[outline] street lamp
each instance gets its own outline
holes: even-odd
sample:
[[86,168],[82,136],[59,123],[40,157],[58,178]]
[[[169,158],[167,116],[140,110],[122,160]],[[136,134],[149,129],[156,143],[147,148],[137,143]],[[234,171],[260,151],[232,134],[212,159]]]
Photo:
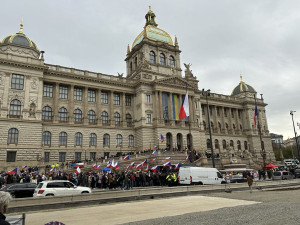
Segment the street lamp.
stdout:
[[208,123],[209,130],[210,140],[210,144],[211,150],[212,160],[213,168],[215,168],[215,164],[214,155],[213,149],[212,138],[211,131],[210,118],[209,111],[208,96],[210,96],[210,90],[209,88],[206,92],[203,88],[202,90],[202,95],[205,96],[207,105],[207,109]]
[[[292,119],[294,131],[296,144],[297,154],[298,152],[298,159],[300,156],[300,151],[299,153],[300,150],[298,145],[297,134],[294,123],[293,114],[295,114],[293,113],[297,111],[293,111],[291,109],[290,114],[292,117]],[[297,125],[298,127],[298,122]]]

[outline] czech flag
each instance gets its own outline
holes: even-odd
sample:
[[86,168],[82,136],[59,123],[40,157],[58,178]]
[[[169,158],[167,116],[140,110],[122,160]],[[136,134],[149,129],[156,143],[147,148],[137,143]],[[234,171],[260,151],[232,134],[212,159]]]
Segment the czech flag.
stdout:
[[52,168],[51,168],[50,172],[55,172],[55,167],[54,167]]
[[119,169],[120,165],[119,162],[116,162],[113,167],[116,169]]
[[136,169],[142,169],[143,168],[143,164],[141,163],[142,164],[138,164],[136,167]]
[[133,161],[130,165],[130,168],[132,168],[136,165],[135,164]]
[[109,160],[107,163],[107,168],[112,168],[112,164]]
[[157,150],[153,151],[152,155],[155,156],[157,155],[157,151],[155,151]]
[[154,149],[158,149],[158,146],[156,145],[155,144]]
[[179,115],[179,120],[182,120],[189,116],[189,108],[188,93],[186,93],[181,105]]
[[95,169],[97,169],[97,164],[94,164],[92,168]]
[[155,166],[150,169],[154,172],[159,170],[159,167],[157,166]]
[[146,170],[146,172],[148,172],[150,168],[150,165],[148,163]]
[[144,162],[142,162],[143,167],[145,164],[148,164],[147,158]]
[[151,162],[154,162],[158,160],[155,158],[151,160],[153,161]]
[[163,164],[164,169],[166,167],[170,167],[171,166],[171,162],[170,161]]
[[99,169],[101,169],[101,165],[97,165],[97,169],[101,170]]
[[162,143],[164,142],[164,138],[162,134],[160,134],[160,138]]
[[179,169],[181,167],[181,163],[179,161],[179,163],[175,165],[175,170]]
[[76,167],[78,168],[75,170],[75,172],[77,175],[81,173],[81,171],[80,167]]
[[124,159],[125,161],[130,159],[130,155],[126,155]]
[[26,169],[27,167],[27,165],[26,165],[22,167],[22,169]]
[[72,167],[78,167],[83,168],[84,167],[84,163],[74,163],[73,165],[72,163]]
[[256,128],[256,119],[258,115],[258,112],[257,105],[255,105],[254,119],[254,128]]
[[166,161],[170,161],[171,159],[171,157],[167,157],[166,160]]
[[7,172],[7,174],[17,174],[17,166],[16,168],[12,170]]

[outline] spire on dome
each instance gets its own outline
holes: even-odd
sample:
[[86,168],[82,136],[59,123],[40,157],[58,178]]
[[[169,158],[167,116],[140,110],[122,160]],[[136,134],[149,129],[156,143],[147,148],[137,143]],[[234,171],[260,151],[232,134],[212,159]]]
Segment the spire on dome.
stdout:
[[23,34],[23,19],[22,19],[20,24],[20,28],[19,33],[22,34]]
[[127,54],[131,53],[130,52],[130,47],[128,43],[127,50]]
[[178,46],[178,43],[177,36],[175,36],[175,46]]
[[156,17],[154,13],[151,9],[151,6],[149,6],[149,9],[146,15],[145,16],[146,22],[145,27],[149,25],[151,25],[157,27],[158,25],[157,23],[156,25],[155,18]]

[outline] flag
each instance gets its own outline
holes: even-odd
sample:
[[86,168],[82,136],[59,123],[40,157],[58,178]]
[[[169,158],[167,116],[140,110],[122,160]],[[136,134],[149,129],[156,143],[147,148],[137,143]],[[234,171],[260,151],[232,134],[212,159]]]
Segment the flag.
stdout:
[[158,159],[155,158],[151,160],[153,161],[151,162],[154,162]]
[[164,142],[164,138],[162,134],[160,134],[160,138],[162,143]]
[[[78,167],[83,168],[84,167],[84,163],[74,163],[73,162],[72,167]],[[57,167],[59,167],[58,165]]]
[[175,165],[175,170],[179,169],[181,167],[181,163],[179,161],[179,163]]
[[154,149],[158,149],[158,145],[156,145],[155,144]]
[[17,166],[16,168],[12,170],[7,172],[7,174],[17,174]]
[[188,93],[186,93],[181,105],[179,115],[179,120],[182,120],[189,116],[189,108]]
[[159,170],[159,167],[157,166],[155,166],[150,169],[154,172]]
[[75,170],[75,172],[77,175],[81,173],[81,171],[80,167],[76,167],[78,168]]
[[97,165],[97,169],[101,170],[99,169],[101,169],[101,165],[99,165],[101,164]]
[[60,177],[61,175],[61,171],[59,169],[58,174]]
[[97,164],[94,164],[92,168],[95,169],[97,169]]
[[157,150],[153,151],[152,155],[155,156],[157,155],[157,151],[155,151]]
[[187,155],[186,160],[189,160],[189,155]]
[[145,164],[148,164],[147,158],[144,162],[142,162],[143,167]]
[[52,168],[51,168],[50,172],[55,172],[55,167],[54,167]]
[[132,168],[136,165],[135,164],[133,161],[130,165],[130,168]]
[[170,161],[165,163],[164,162],[163,167],[170,167],[171,166],[171,162]]
[[166,161],[170,161],[171,159],[171,157],[167,157],[166,160]]
[[130,159],[130,155],[126,155],[128,156],[125,156],[124,161],[125,159],[125,161]]
[[136,169],[142,169],[143,168],[143,164],[141,163],[142,164],[138,164],[136,167]]
[[109,161],[108,160],[106,168],[107,167],[108,168],[112,168],[112,163],[113,162]]
[[150,165],[148,163],[146,170],[146,172],[148,172],[150,168]]
[[257,105],[255,105],[254,119],[254,128],[256,128],[256,119],[258,115],[258,112]]
[[119,169],[120,165],[119,162],[117,162],[112,166],[116,169]]
[[130,165],[128,165],[125,170],[125,172],[129,170],[128,169],[130,168]]
[[22,167],[22,169],[26,169],[27,167],[27,165],[26,165]]

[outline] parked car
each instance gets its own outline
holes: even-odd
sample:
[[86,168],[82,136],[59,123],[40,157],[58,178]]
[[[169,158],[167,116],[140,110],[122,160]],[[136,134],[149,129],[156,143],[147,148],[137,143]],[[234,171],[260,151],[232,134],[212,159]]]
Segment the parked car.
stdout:
[[236,175],[232,175],[230,178],[230,183],[242,183],[247,182],[247,179],[242,176]]
[[88,187],[83,187],[74,185],[72,182],[65,180],[54,180],[52,181],[44,181],[40,183],[39,183],[34,192],[34,197],[56,196],[64,196],[71,195],[86,194],[91,193],[91,189]]
[[35,189],[38,186],[34,183],[13,183],[15,184],[10,184],[6,185],[1,188],[1,191],[9,192],[13,198],[20,198],[29,197],[33,197],[33,196]]
[[273,180],[285,180],[294,179],[294,177],[290,172],[286,171],[274,171],[273,174]]

